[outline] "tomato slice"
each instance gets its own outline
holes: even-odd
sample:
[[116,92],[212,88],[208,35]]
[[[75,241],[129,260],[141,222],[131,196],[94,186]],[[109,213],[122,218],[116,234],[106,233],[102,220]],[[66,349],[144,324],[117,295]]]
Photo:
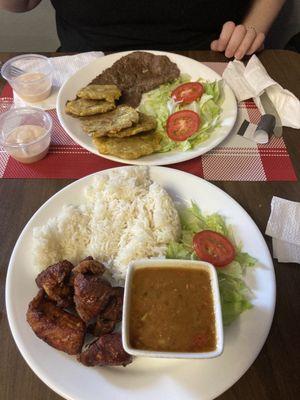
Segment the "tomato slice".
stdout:
[[202,84],[198,82],[188,82],[190,83],[185,83],[175,88],[171,94],[171,97],[176,101],[181,101],[185,103],[190,103],[201,97],[204,91],[204,88]]
[[196,112],[189,110],[182,110],[172,114],[168,117],[167,124],[167,133],[170,138],[175,141],[183,141],[197,132],[201,121],[199,116]]
[[232,262],[235,257],[235,249],[231,242],[223,235],[213,231],[208,230],[204,230],[195,234],[193,238],[193,246],[196,253],[200,260],[208,262],[212,264],[217,267],[222,267],[227,265]]

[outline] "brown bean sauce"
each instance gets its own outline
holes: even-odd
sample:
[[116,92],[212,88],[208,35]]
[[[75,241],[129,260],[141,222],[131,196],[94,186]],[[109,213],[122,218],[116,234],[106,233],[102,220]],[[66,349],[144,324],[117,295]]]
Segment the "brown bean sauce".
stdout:
[[158,351],[191,352],[204,352],[216,350],[215,320],[210,274],[205,270],[189,268],[163,267],[148,267],[135,270],[132,281],[132,288],[130,304],[130,316],[129,331],[130,343],[133,348],[140,349]]

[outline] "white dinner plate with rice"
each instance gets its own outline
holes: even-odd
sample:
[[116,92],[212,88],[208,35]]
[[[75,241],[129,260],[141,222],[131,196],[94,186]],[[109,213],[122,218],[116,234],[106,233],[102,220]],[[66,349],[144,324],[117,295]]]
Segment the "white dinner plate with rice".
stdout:
[[12,254],[8,269],[6,287],[6,302],[8,319],[14,339],[23,357],[36,375],[52,389],[64,398],[74,400],[92,400],[100,396],[106,399],[131,400],[150,399],[195,400],[214,399],[235,383],[247,370],[257,357],[268,335],[273,318],[276,292],[274,269],[268,248],[257,226],[243,208],[233,199],[211,183],[184,172],[162,167],[150,167],[150,178],[166,189],[173,200],[184,202],[194,200],[205,213],[218,212],[224,216],[228,224],[232,225],[235,238],[243,243],[243,250],[259,259],[258,265],[247,272],[246,282],[251,289],[253,308],[245,312],[224,331],[224,352],[219,358],[205,360],[183,360],[136,358],[128,367],[86,367],[79,363],[75,358],[53,348],[37,338],[26,321],[26,313],[28,304],[38,291],[34,280],[37,272],[33,265],[32,249],[33,245],[33,228],[43,225],[51,218],[56,217],[64,205],[82,203],[84,189],[93,182],[95,175],[102,176],[111,170],[106,170],[83,178],[66,187],[51,198],[37,211],[26,225],[17,242]]
[[[97,59],[81,69],[68,79],[61,88],[58,95],[56,107],[59,120],[61,124],[70,137],[78,144],[89,151],[97,155],[100,155],[98,151],[92,142],[92,138],[83,132],[78,119],[66,114],[65,109],[65,105],[68,100],[76,98],[76,92],[83,87],[90,83],[93,79],[107,68],[111,67],[114,62],[132,52],[128,51],[105,56]],[[115,161],[128,164],[139,165],[167,165],[192,159],[201,155],[209,151],[220,144],[230,133],[235,123],[237,115],[237,105],[235,97],[232,91],[228,85],[224,83],[223,87],[224,95],[224,101],[222,105],[222,112],[220,118],[220,125],[213,131],[208,139],[189,151],[171,151],[164,153],[156,153],[133,160],[126,160],[113,156],[100,154],[103,157]],[[157,55],[167,55],[172,62],[176,63],[181,73],[189,74],[192,80],[198,80],[200,77],[206,80],[213,81],[222,79],[220,75],[207,66],[193,59],[181,55],[165,52],[155,51],[150,52]]]

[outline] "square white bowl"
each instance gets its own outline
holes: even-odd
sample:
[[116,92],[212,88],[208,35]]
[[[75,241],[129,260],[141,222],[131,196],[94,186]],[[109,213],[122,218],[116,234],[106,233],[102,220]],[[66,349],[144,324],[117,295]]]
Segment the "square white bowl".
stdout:
[[[136,261],[129,266],[126,277],[125,286],[122,325],[122,338],[123,346],[126,352],[132,355],[137,356],[164,358],[206,359],[217,357],[223,352],[223,328],[221,307],[218,280],[216,271],[213,265],[209,263],[201,261],[182,260],[170,259],[147,259]],[[200,269],[205,270],[209,273],[211,286],[215,319],[216,345],[216,349],[208,352],[182,352],[160,351],[137,349],[131,346],[129,334],[129,323],[131,294],[132,280],[134,273],[137,269],[147,268],[150,267],[156,267],[163,268],[167,267]]]

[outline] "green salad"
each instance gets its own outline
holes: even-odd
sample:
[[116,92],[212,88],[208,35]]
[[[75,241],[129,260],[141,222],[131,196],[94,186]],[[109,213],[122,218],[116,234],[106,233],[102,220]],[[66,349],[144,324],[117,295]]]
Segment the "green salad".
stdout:
[[190,207],[181,209],[179,213],[182,227],[182,234],[179,242],[171,242],[168,247],[167,254],[167,258],[180,259],[199,259],[194,251],[193,240],[195,233],[207,230],[219,233],[229,240],[235,249],[235,255],[233,261],[224,267],[216,268],[218,276],[223,318],[223,324],[228,325],[233,321],[244,311],[252,307],[251,303],[249,300],[250,291],[245,283],[243,279],[246,269],[255,266],[256,260],[247,253],[243,252],[241,244],[236,244],[230,227],[226,225],[224,218],[219,214],[204,215],[195,203],[191,203]]
[[[188,104],[181,104],[172,103],[171,92],[180,85],[192,81],[188,75],[182,75],[171,83],[164,84],[146,94],[139,108],[141,112],[155,117],[157,121],[157,125],[156,132],[161,135],[161,147],[160,152],[167,152],[171,150],[185,151],[193,148],[199,144],[207,140],[216,127],[218,127],[220,122],[221,106],[223,100],[222,81],[217,81],[211,82],[200,79],[196,82],[200,82],[204,86],[204,91],[200,98]],[[174,141],[168,136],[166,127],[168,118],[170,114],[182,110],[189,110],[193,111],[199,115],[201,122],[197,131],[191,136],[185,140],[181,141]]]

